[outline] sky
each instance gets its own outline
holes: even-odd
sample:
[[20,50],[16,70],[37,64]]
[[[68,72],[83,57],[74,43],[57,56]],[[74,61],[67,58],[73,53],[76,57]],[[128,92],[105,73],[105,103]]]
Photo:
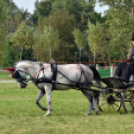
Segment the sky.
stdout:
[[[22,8],[26,9],[27,8],[30,13],[33,13],[34,9],[34,4],[36,0],[13,0],[13,2],[20,8]],[[96,4],[95,9],[99,14],[101,11],[102,15],[104,15],[104,11],[108,9],[108,6],[106,6],[100,7],[99,4]],[[39,0],[39,1],[40,1],[41,0]]]

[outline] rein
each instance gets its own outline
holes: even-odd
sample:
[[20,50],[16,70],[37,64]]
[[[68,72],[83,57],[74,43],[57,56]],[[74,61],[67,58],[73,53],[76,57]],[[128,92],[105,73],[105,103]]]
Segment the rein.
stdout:
[[27,81],[28,82],[33,78],[43,69],[45,68],[43,67],[39,69],[34,75],[30,77]]
[[17,71],[18,70],[15,71],[9,75],[9,78],[13,76]]

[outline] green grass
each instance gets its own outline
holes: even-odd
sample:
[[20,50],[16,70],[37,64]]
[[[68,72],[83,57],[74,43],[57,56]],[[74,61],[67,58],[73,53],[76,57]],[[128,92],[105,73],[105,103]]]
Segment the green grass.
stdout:
[[0,71],[0,81],[10,80],[14,80],[13,79],[12,77],[8,77],[10,76],[10,72],[8,71]]
[[[38,108],[39,107],[35,104],[35,100],[38,93],[38,89],[31,82],[26,89],[19,89],[18,84],[12,83],[14,84],[0,84],[0,134],[134,134],[133,124],[134,118],[134,113],[127,114],[122,110],[119,112],[108,111],[101,113],[97,116],[93,111],[92,115],[86,116],[88,109],[88,102],[86,98],[82,94],[80,91],[73,90],[61,91],[52,91],[52,115],[44,117],[45,112]],[[42,105],[46,106],[46,96],[41,101]]]

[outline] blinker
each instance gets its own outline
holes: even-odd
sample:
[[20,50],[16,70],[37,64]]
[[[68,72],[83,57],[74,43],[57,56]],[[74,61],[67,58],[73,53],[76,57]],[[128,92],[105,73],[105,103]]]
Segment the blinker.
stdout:
[[20,75],[18,71],[17,70],[13,72],[12,77],[15,78],[20,78]]

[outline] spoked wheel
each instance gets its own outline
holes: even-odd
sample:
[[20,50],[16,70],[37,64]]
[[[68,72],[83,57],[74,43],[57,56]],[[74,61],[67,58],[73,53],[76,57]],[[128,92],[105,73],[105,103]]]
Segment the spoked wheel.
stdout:
[[122,98],[122,103],[124,110],[128,113],[133,112],[134,110],[134,87],[130,87],[126,89]]
[[98,107],[100,111],[103,111],[101,112],[108,110],[109,111],[113,110],[111,111],[116,111],[120,110],[121,106],[121,100],[122,98],[121,93],[118,93],[114,92],[110,94],[101,94],[99,98],[99,102]]

